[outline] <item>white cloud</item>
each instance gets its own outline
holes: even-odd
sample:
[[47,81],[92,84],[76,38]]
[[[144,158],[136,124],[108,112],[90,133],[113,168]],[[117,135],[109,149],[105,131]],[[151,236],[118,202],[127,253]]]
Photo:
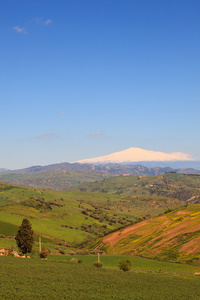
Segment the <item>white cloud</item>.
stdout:
[[101,136],[105,135],[100,132],[97,132],[88,134],[90,136]]
[[[41,26],[45,26],[43,25],[47,26],[52,23],[52,20],[50,19],[44,20],[44,18],[40,17],[36,17],[29,21],[25,22],[25,25],[28,26],[34,25]],[[15,32],[19,33],[23,33],[26,34],[27,32],[25,28],[20,26],[15,26],[12,28]]]
[[49,19],[45,21],[44,24],[47,25],[51,24],[53,22],[51,21],[53,20]]
[[13,27],[13,29],[18,33],[27,33],[25,29],[25,28],[17,26]]

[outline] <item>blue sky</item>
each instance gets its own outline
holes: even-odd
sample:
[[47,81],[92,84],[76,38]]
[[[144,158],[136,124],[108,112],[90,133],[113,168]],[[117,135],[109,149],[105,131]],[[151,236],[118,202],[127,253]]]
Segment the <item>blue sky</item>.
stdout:
[[65,161],[70,162],[82,159],[105,155],[132,147],[140,147],[145,149],[166,152],[185,152],[200,160],[200,32],[200,0],[169,0],[165,1],[155,0],[88,0],[44,1],[0,0],[0,33],[1,37],[0,58],[0,125],[1,131],[0,168],[16,169],[33,165],[43,165]]

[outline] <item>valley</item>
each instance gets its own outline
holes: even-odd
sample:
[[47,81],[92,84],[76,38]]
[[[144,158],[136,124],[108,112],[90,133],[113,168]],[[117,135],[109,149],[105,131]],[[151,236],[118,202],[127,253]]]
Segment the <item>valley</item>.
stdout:
[[[68,254],[79,251],[85,251],[89,253],[98,249],[107,253],[133,254],[172,261],[199,261],[199,253],[198,243],[200,228],[195,227],[199,222],[200,177],[173,173],[167,173],[163,175],[151,176],[117,176],[100,180],[62,191],[16,186],[4,183],[0,183],[0,232],[1,236],[0,241],[1,245],[11,246],[15,243],[13,239],[23,218],[29,218],[35,233],[35,252],[38,248],[38,238],[42,237],[42,241],[54,254],[63,252]],[[188,247],[194,242],[193,246],[196,250],[188,252]],[[173,228],[174,236],[168,235]],[[115,237],[113,242],[109,241]],[[180,230],[180,225],[184,230]]]

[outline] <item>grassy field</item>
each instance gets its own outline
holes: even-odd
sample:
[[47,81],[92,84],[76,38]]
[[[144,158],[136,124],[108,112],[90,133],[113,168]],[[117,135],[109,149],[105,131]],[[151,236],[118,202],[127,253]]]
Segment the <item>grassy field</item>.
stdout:
[[[102,254],[100,257],[100,262],[103,263],[103,268],[114,269],[118,269],[118,264],[120,260],[127,259],[131,261],[132,267],[132,272],[159,273],[171,274],[179,276],[193,277],[194,273],[200,271],[200,266],[194,266],[186,264],[175,263],[155,260],[151,259],[134,256],[126,255],[119,255],[115,254],[115,255]],[[72,258],[81,259],[83,264],[88,266],[92,266],[94,262],[98,261],[98,254],[94,255],[68,255],[64,256],[54,255],[49,255],[47,260],[56,261],[63,261],[70,262]]]
[[78,264],[66,261],[60,261],[52,260],[42,261],[38,259],[21,259],[10,257],[0,257],[1,276],[0,287],[0,299],[7,299],[102,299],[162,299],[200,299],[200,279],[193,274],[199,270],[197,268],[185,265],[172,264],[141,259],[142,258],[130,258],[132,262],[132,270],[129,272],[118,271],[117,265],[121,257],[117,256],[109,257],[101,257],[106,267],[102,269],[98,269],[90,265],[95,257],[85,257],[84,255],[82,264]]
[[[28,217],[30,219],[33,229],[36,233],[56,239],[69,242],[76,243],[82,242],[87,239],[94,238],[100,234],[102,234],[120,226],[121,224],[117,222],[125,218],[124,222],[128,223],[127,219],[136,220],[132,211],[121,211],[121,209],[116,207],[114,212],[116,221],[111,223],[110,221],[113,217],[113,213],[105,203],[107,203],[108,197],[104,195],[88,195],[81,193],[71,193],[41,189],[36,189],[24,187],[19,187],[1,183],[0,186],[0,222],[2,222],[0,229],[0,234],[7,236],[14,236],[16,233],[24,217]],[[111,196],[111,201],[118,201],[119,196]],[[84,209],[89,211],[85,214],[81,213]]]

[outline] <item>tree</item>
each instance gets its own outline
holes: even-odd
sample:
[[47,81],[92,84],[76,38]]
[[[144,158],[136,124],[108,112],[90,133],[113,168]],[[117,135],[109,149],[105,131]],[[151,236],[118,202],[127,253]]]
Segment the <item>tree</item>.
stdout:
[[17,245],[20,251],[24,254],[25,254],[28,252],[30,253],[32,249],[32,247],[34,243],[33,231],[29,220],[26,218],[24,218],[15,238],[16,240]]
[[127,258],[126,260],[124,259],[120,261],[119,264],[119,269],[125,271],[129,271],[131,268],[131,263]]

